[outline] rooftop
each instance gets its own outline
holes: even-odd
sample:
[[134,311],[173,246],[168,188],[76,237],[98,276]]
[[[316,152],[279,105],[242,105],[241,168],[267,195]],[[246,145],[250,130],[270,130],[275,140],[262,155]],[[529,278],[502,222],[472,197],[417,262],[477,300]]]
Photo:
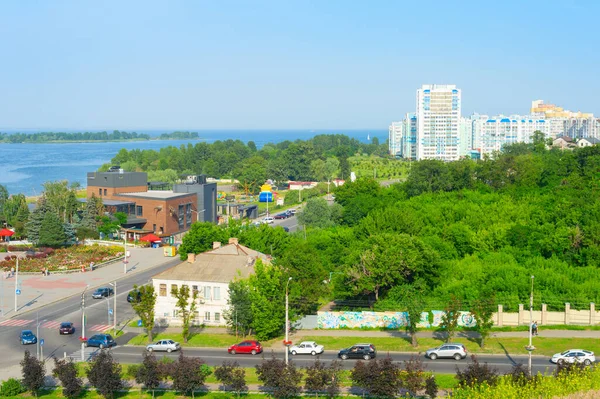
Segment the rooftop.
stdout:
[[176,193],[171,190],[148,190],[150,191],[140,192],[123,193],[117,194],[118,196],[137,197],[142,198],[163,199],[167,199],[187,196],[194,195],[194,193]]

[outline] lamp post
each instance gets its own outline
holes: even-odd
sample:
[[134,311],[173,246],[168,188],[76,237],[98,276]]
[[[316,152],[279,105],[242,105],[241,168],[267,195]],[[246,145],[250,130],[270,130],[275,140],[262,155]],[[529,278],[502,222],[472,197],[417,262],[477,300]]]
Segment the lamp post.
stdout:
[[529,344],[527,348],[528,352],[528,370],[530,377],[532,374],[532,351],[535,349],[532,344],[533,326],[533,291],[534,277],[532,274],[531,278],[531,282],[530,305],[530,318],[529,323],[530,321],[529,330]]
[[114,287],[114,291],[113,293],[114,297],[113,314],[113,325],[114,323],[113,329],[115,334],[116,334],[117,322],[116,316],[117,298],[117,281],[112,282],[114,283],[110,283],[108,284]]
[[14,310],[16,314],[18,310],[18,296],[17,292],[18,288],[18,281],[19,261],[19,257],[17,254],[16,261],[16,265],[15,284],[15,290],[14,288],[15,296],[15,308]]
[[82,340],[81,347],[81,362],[85,361],[85,356],[84,352],[85,348],[85,340],[86,342],[85,335],[85,293],[89,285],[86,285],[86,286],[81,296],[81,300],[82,320],[82,337],[81,342]]
[[124,259],[123,257],[124,274],[128,273],[127,272],[127,265],[128,261],[127,252],[127,231],[125,231],[124,242]]
[[40,344],[40,340],[39,331],[40,325],[44,323],[46,319],[39,321],[39,312],[36,313],[37,324],[36,331],[37,343],[36,347],[37,351],[37,359],[40,360],[40,353],[42,357],[43,359],[43,348]]
[[289,286],[289,283],[292,279],[292,277],[289,277],[286,284],[285,301],[285,339],[286,343],[285,354],[285,362],[286,366],[288,365],[289,357],[289,349],[288,345],[289,339],[288,335],[289,331],[289,294],[288,290]]
[[197,215],[197,221],[200,222],[200,213],[202,213],[206,211],[206,209],[204,209],[200,211],[192,210],[191,211],[196,213]]

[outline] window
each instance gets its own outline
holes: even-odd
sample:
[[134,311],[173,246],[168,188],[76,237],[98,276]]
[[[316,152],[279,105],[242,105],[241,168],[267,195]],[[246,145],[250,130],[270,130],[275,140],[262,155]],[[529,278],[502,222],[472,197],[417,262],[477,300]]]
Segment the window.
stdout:
[[192,207],[191,203],[185,205],[186,219],[186,225],[189,227],[192,223]]
[[184,206],[182,203],[178,208],[178,217],[179,229],[182,230],[184,229]]
[[175,293],[177,291],[177,287],[178,288],[176,284],[172,284],[171,287],[171,296],[174,297],[176,296]]
[[204,319],[204,321],[210,321],[210,312],[205,312]]
[[102,196],[102,188],[99,188],[99,195]]
[[198,294],[199,296],[198,287],[197,285],[193,285],[192,288],[192,295]]
[[167,288],[166,284],[160,284],[159,287],[159,296],[166,296],[166,292]]
[[189,287],[186,285],[182,285],[181,289],[184,290],[184,287],[187,287],[188,291],[188,297],[189,295]]
[[176,309],[174,309],[173,312],[173,317],[178,317],[179,311]]
[[220,300],[220,287],[213,287],[213,299],[216,300]]
[[215,311],[214,317],[214,321],[218,323],[219,321],[220,323],[220,313],[216,312]]
[[108,195],[107,194],[107,190],[105,187],[104,192],[104,196]]
[[210,300],[211,298],[211,287],[209,286],[205,286],[204,289],[204,299],[206,300]]
[[153,232],[154,232],[158,231],[156,229],[156,224],[153,224]]
[[137,207],[136,205],[136,215],[138,216],[142,216],[143,214],[143,207],[138,205]]

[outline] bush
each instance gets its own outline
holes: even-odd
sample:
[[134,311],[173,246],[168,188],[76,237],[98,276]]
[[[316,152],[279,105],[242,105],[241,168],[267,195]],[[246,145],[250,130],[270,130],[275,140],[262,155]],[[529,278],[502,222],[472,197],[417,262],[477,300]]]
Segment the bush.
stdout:
[[129,365],[128,365],[126,374],[129,379],[135,379],[139,369],[140,369],[141,365],[139,364],[131,364]]
[[489,386],[493,386],[496,385],[499,375],[497,370],[486,363],[480,364],[475,355],[471,355],[471,363],[462,371],[456,366],[456,378],[458,381],[460,387],[469,387],[483,384],[484,383]]
[[425,383],[425,392],[431,399],[435,399],[437,397],[438,391],[438,386],[434,376],[430,375],[426,380]]
[[12,397],[17,396],[26,391],[26,389],[21,385],[20,381],[14,378],[10,378],[9,380],[3,381],[0,390],[0,395],[6,397]]

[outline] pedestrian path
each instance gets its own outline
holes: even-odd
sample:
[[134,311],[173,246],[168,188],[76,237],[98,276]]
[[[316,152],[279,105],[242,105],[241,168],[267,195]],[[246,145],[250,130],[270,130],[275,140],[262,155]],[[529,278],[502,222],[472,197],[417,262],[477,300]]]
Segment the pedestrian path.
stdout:
[[[91,360],[99,349],[94,347],[85,347],[84,350],[84,358],[83,356],[84,361],[88,361]],[[81,361],[82,357],[81,356],[81,349],[79,350],[74,352],[68,355],[68,357],[69,357],[75,361]]]
[[[21,327],[36,326],[36,320],[18,319],[8,319],[0,322],[0,326],[13,327]],[[111,329],[114,325],[103,324],[87,325],[85,330],[89,331],[102,332]],[[40,326],[40,328],[51,329],[58,329],[62,321],[44,321]],[[75,325],[76,329],[79,326]]]

